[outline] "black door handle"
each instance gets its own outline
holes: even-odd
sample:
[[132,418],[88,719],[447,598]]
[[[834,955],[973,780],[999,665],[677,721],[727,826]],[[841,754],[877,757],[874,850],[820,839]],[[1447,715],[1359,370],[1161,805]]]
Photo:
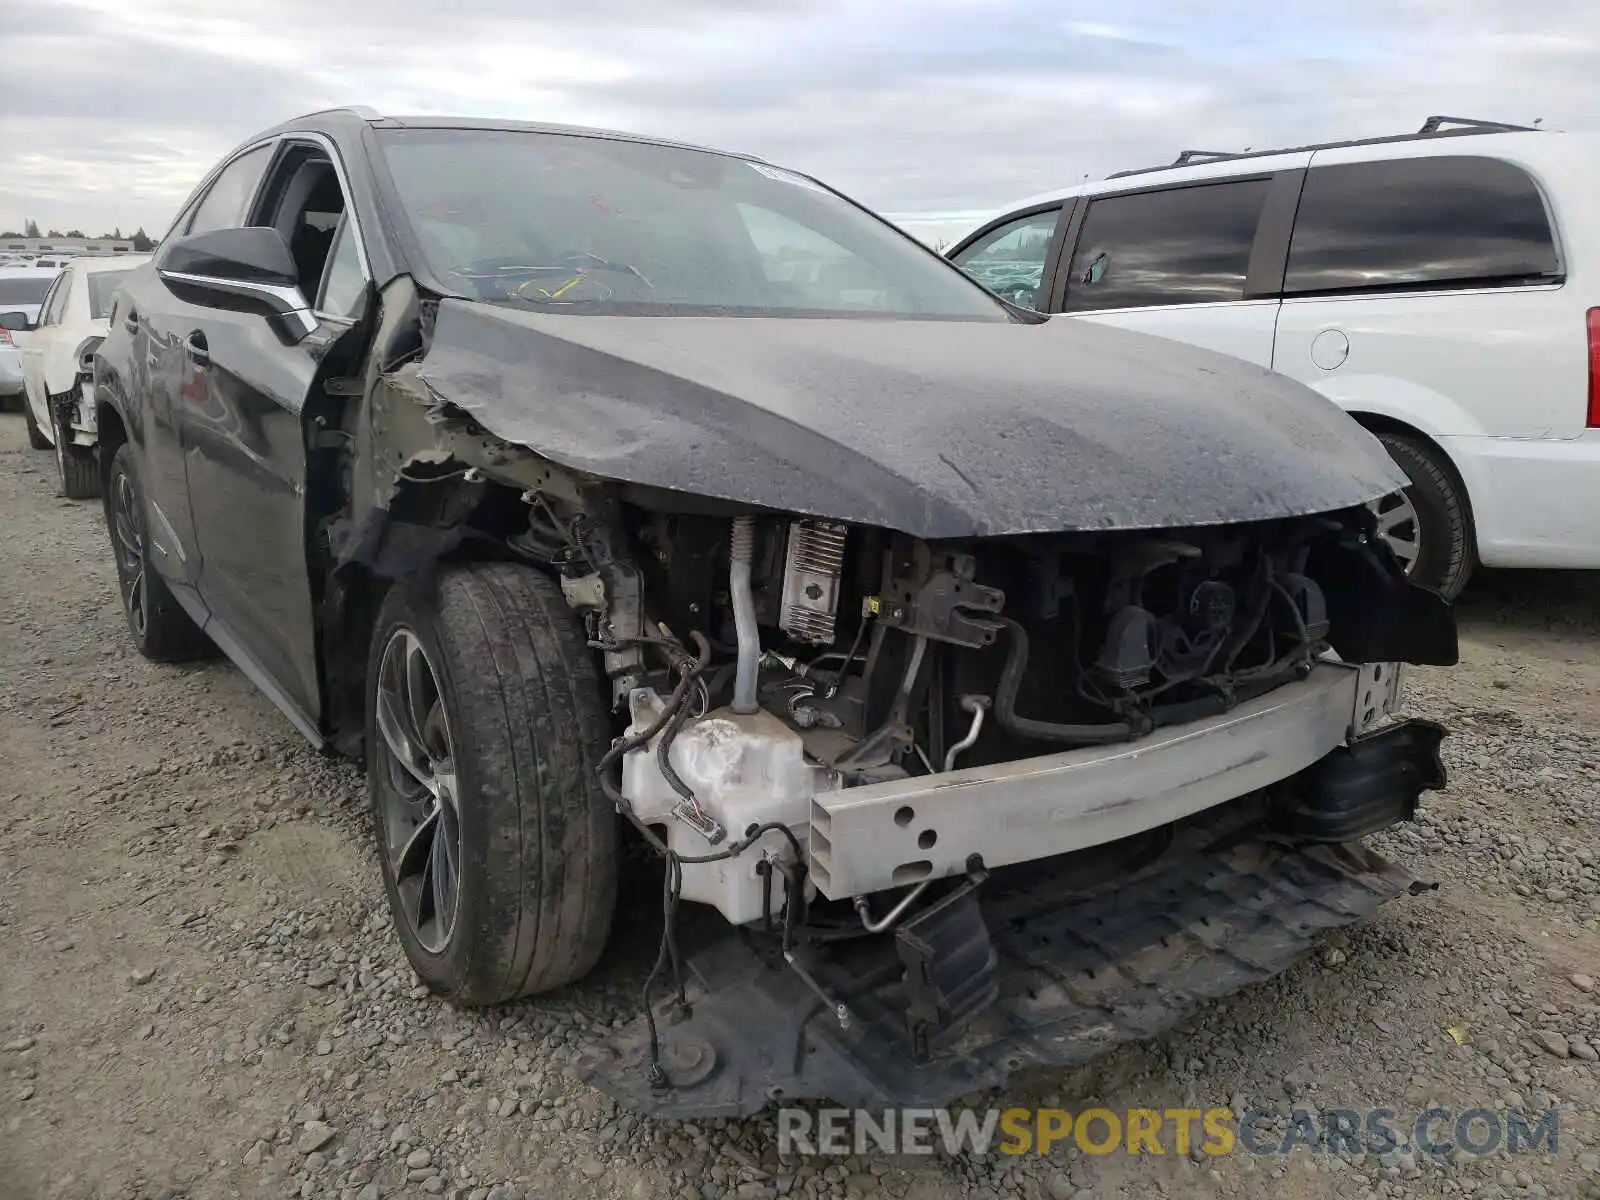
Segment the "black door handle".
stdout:
[[207,340],[202,332],[194,331],[186,338],[185,349],[188,356],[197,366],[204,367],[208,365],[210,360],[207,344]]

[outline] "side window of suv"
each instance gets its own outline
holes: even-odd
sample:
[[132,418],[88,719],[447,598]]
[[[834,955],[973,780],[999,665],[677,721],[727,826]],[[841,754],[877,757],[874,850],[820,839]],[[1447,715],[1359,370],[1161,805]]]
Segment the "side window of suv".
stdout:
[[268,164],[271,144],[257,147],[238,156],[222,170],[196,208],[193,216],[184,232],[189,235],[220,229],[237,227],[243,222],[246,209]]
[[1025,216],[996,228],[953,255],[951,260],[989,289],[1019,305],[1033,309],[1046,300],[1039,294],[1048,252],[1062,209],[1056,208]]
[[1069,270],[1065,309],[1069,312],[1242,300],[1259,218],[1271,185],[1268,179],[1251,179],[1102,197],[1090,202]]
[[341,216],[322,276],[319,294],[313,299],[317,311],[355,320],[360,316],[366,294],[366,279],[362,269],[356,236],[350,215],[347,211]]
[[1501,160],[1469,156],[1443,156],[1312,167],[1307,176],[1290,245],[1284,293],[1298,294],[1514,283],[1558,277],[1560,265],[1544,201],[1535,182],[1519,168]]

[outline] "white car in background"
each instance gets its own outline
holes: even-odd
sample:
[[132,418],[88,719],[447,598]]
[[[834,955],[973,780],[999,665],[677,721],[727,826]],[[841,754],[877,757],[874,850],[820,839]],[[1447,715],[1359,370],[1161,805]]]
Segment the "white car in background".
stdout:
[[28,339],[41,310],[44,300],[55,277],[55,271],[42,270],[29,265],[0,267],[0,401],[22,398],[25,392],[21,348]]
[[1433,116],[1416,133],[1241,154],[1187,151],[1172,165],[1122,173],[1026,200],[957,243],[948,257],[1003,296],[1026,307],[1164,336],[1245,359],[1310,385],[1353,415],[1383,442],[1412,485],[1379,505],[1378,527],[1414,581],[1454,597],[1475,566],[1600,569],[1600,224],[1593,215],[1595,136]]
[[148,261],[148,255],[124,255],[113,258],[85,257],[69,260],[56,277],[22,352],[30,437],[36,448],[54,447],[63,495],[72,498],[90,498],[99,495],[99,481],[95,450],[97,433],[93,387],[93,355],[108,332],[114,293],[134,268]]

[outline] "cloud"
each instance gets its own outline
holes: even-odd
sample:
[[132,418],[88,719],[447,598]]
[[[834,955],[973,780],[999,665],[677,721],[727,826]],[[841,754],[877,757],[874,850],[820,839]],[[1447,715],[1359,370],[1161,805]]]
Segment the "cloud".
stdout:
[[144,0],[132,22],[117,0],[33,0],[27,24],[7,26],[0,110],[0,225],[163,227],[197,178],[233,143],[292,114],[350,101],[389,111],[493,115],[625,128],[749,152],[810,172],[919,229],[963,225],[1020,197],[1120,168],[1169,160],[1182,147],[1241,148],[1402,131],[1434,111],[1572,127],[1600,103],[1600,32],[1589,0],[1545,0],[1535,29],[1514,0],[1350,0],[1334,7],[1295,0],[1124,0],[1113,9],[1085,0],[922,0],[910,6],[872,0],[494,0],[232,0]]

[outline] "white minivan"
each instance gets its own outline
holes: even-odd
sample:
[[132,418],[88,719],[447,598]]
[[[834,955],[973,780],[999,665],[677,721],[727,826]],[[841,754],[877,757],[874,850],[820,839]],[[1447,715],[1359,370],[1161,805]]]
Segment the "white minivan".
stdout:
[[1592,201],[1600,176],[1600,137],[1433,116],[1414,134],[1245,154],[1187,151],[1169,166],[1126,172],[1024,201],[971,233],[947,253],[968,272],[1017,304],[1162,335],[1256,362],[1315,387],[1379,435],[1413,485],[1380,505],[1379,526],[1414,579],[1450,597],[1458,593],[1475,566],[1600,568],[1600,223]]

